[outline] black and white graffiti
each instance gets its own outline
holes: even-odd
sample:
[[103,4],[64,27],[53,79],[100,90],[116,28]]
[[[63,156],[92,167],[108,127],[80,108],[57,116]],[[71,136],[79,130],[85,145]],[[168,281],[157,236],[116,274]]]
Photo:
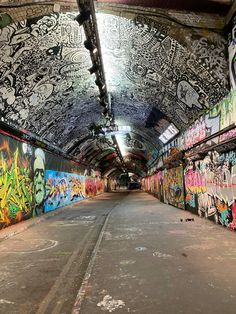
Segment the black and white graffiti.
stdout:
[[13,24],[0,30],[0,114],[4,119],[13,121],[15,124],[38,134],[49,141],[55,142],[63,147],[72,137],[73,132],[80,136],[86,134],[86,128],[92,121],[101,119],[101,114],[95,98],[97,91],[93,79],[87,70],[91,65],[90,57],[83,45],[85,38],[83,31],[74,20],[75,14],[53,14]]
[[[172,121],[179,129],[185,129],[201,112],[217,103],[228,91],[225,73],[224,41],[220,35],[204,38],[194,31],[189,38],[179,41],[177,37],[172,36],[173,30],[170,26],[142,15],[136,16],[133,20],[107,14],[97,13],[105,72],[108,88],[112,96],[112,109],[117,125],[131,126],[131,131],[126,140],[126,145],[130,151],[134,151],[150,165],[158,157],[160,146],[159,136]],[[114,154],[112,147],[105,143],[98,142],[90,137],[89,126],[93,123],[99,124],[103,122],[97,99],[98,90],[93,77],[87,70],[91,65],[90,55],[83,45],[85,38],[83,30],[74,19],[76,13],[52,13],[52,14],[21,21],[15,24],[5,21],[4,27],[0,31],[0,117],[6,121],[11,121],[17,126],[35,133],[43,138],[78,157],[82,161],[91,161],[95,163],[100,157]],[[118,163],[115,156],[114,163]]]
[[203,38],[194,40],[194,49],[189,51],[168,35],[170,27],[166,27],[146,17],[138,16],[133,20],[121,17],[104,14],[98,14],[98,23],[108,84],[117,102],[121,104],[125,103],[129,107],[136,107],[137,103],[142,103],[148,107],[150,104],[154,105],[173,122],[183,128],[193,120],[202,111],[214,105],[226,94],[228,90],[225,84],[225,73],[226,61],[224,39],[218,36],[219,43],[210,43]]

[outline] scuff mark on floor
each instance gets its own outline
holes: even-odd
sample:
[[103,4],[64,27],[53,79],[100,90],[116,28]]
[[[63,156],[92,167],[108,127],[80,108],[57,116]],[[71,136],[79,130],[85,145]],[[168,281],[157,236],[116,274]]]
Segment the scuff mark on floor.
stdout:
[[154,252],[153,255],[155,257],[167,259],[165,258],[172,258],[173,256],[169,254],[162,253],[158,251]]
[[125,266],[126,265],[131,265],[137,262],[134,260],[123,260],[119,262],[121,263],[120,264]]
[[216,244],[214,243],[202,243],[200,244],[195,244],[184,247],[184,250],[208,250],[212,249],[216,247]]
[[124,234],[120,235],[116,235],[114,238],[114,239],[119,240],[136,240],[136,235],[134,234]]
[[0,299],[0,304],[13,304],[15,303],[4,299]]
[[116,310],[117,309],[123,308],[125,306],[125,302],[121,300],[116,300],[111,297],[113,296],[107,295],[105,296],[104,296],[103,300],[96,305],[99,307],[101,307],[102,310],[109,311],[110,313]]
[[112,236],[111,232],[107,231],[105,232],[104,233],[104,239],[107,241],[112,240]]
[[144,251],[148,249],[145,247],[136,247],[135,250],[138,251]]
[[182,230],[169,230],[168,233],[176,235],[185,235],[187,232],[188,231]]

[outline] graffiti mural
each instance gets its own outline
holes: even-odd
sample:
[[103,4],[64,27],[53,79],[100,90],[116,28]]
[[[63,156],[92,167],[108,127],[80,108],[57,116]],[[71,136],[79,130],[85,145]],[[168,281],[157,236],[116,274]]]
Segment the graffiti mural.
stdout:
[[[209,210],[209,206],[212,207],[212,211],[215,211],[216,215],[216,221],[219,221],[223,225],[227,226],[231,228],[235,228],[236,219],[235,214],[236,184],[236,154],[233,150],[231,152],[220,154],[216,152],[210,152],[206,158],[201,162],[202,171],[204,171],[205,178],[206,182],[206,192],[208,200],[208,207],[204,206],[200,201],[199,210],[205,211]],[[206,216],[209,216],[209,213],[207,212]]]
[[85,182],[85,186],[86,196],[88,197],[92,197],[103,192],[104,192],[104,185],[103,181],[97,178],[87,177]]
[[229,29],[230,31],[228,35],[228,46],[229,64],[229,71],[231,88],[234,89],[236,88],[236,34],[236,14],[234,14],[229,24]]
[[[101,121],[101,115],[95,101],[86,106],[88,99],[96,94],[96,87],[87,69],[91,66],[90,58],[83,44],[85,37],[83,30],[74,19],[76,12],[64,14],[55,13],[20,21],[0,29],[0,114],[6,121],[10,121],[19,126],[36,133],[51,142],[69,144],[72,139],[71,133],[84,134],[91,121]],[[57,137],[58,132],[61,137]]]
[[0,134],[0,228],[3,228],[9,225],[31,217],[33,213],[33,183],[31,175],[30,159],[27,153],[27,145],[24,143],[17,142],[9,138],[4,137]]
[[[207,139],[207,137],[211,136],[224,129],[234,124],[236,120],[236,90],[232,90],[227,97],[226,97],[218,103],[205,114],[199,118],[183,132],[179,135],[177,139],[169,143],[163,148],[163,152],[167,152],[171,147],[175,147],[181,150],[190,148],[201,141]],[[228,134],[231,134],[231,139],[233,136],[231,130]],[[224,136],[222,134],[222,139]]]
[[[190,161],[186,167],[184,171],[185,192],[186,194],[185,199],[186,209],[187,209],[195,213],[198,213],[198,196],[200,200],[201,195],[205,195],[206,191],[206,183],[204,174],[200,171],[199,163]],[[202,199],[203,201],[203,196]]]
[[193,145],[227,127],[232,124],[236,121],[236,112],[235,105],[234,94],[233,94],[223,100],[218,104],[211,109],[208,113],[204,115],[200,118],[189,128],[184,132],[185,144],[185,149],[192,147]]
[[164,202],[170,204],[179,208],[184,209],[184,198],[183,177],[183,169],[182,166],[170,169],[165,169],[164,171],[163,182],[164,198]]
[[197,212],[200,216],[213,217],[216,222],[228,227],[232,229],[236,228],[235,204],[236,196],[236,151],[229,151],[231,152],[221,154],[214,152],[209,152],[207,156],[202,161],[189,162],[185,170],[186,205],[187,209]]
[[100,194],[104,192],[105,186],[104,180],[99,179],[97,178],[96,180],[97,194]]
[[37,148],[25,142],[21,142],[13,138],[0,134],[0,229],[23,220],[46,213],[59,207],[68,205],[75,202],[80,201],[89,196],[94,196],[104,192],[105,187],[103,179],[96,173],[97,177],[86,180],[86,176],[80,174],[84,168],[68,160],[64,159],[45,151],[41,148]]
[[34,214],[38,215],[43,213],[44,211],[44,201],[46,192],[45,187],[45,154],[43,150],[39,148],[37,148],[34,153],[34,160],[33,167],[34,177],[33,182],[34,192],[33,197],[34,195]]
[[47,194],[44,205],[45,207],[45,212],[53,210],[59,207],[64,206],[77,201],[81,200],[85,198],[85,177],[69,173],[58,172],[51,170],[46,170],[46,176]]
[[[174,38],[174,34],[170,30],[170,26],[145,15],[137,15],[132,19],[108,14],[98,13],[98,25],[104,59],[106,66],[107,82],[116,103],[115,113],[120,118],[120,110],[124,111],[122,116],[126,116],[127,108],[131,109],[137,104],[141,107],[144,103],[146,107],[142,111],[142,119],[148,122],[153,106],[176,125],[183,129],[203,110],[209,108],[223,98],[228,91],[227,80],[227,65],[225,56],[226,42],[219,34],[214,33],[205,38],[198,34],[188,34],[195,41],[188,48]],[[134,114],[127,117],[134,125],[137,112],[134,107]],[[114,72],[116,79],[114,84]]]
[[[182,167],[167,169],[157,172],[158,173],[142,179],[142,186],[145,191],[152,193],[157,196],[160,200],[179,208],[186,209],[200,216],[212,219],[216,222],[233,230],[236,230],[236,151],[229,151],[225,153],[219,153],[215,151],[210,151],[204,159],[195,161],[189,160],[184,170],[184,183],[183,180],[183,171]],[[185,200],[184,197],[184,188],[185,190]]]

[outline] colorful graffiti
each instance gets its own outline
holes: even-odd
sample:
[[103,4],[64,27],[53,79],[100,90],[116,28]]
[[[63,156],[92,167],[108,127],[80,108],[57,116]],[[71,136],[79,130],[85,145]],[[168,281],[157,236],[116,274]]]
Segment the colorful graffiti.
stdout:
[[190,127],[184,132],[184,148],[187,149],[191,147],[195,144],[200,142],[200,141],[205,139],[210,136],[215,134],[219,131],[235,123],[236,119],[235,96],[235,92],[231,92],[231,93],[227,98],[223,99],[220,103],[215,106],[206,114],[201,117]]
[[[196,189],[191,191],[188,184],[190,172],[189,168],[193,163],[189,163],[185,171],[186,199],[186,203],[193,209],[201,216],[209,217],[213,216],[215,221],[216,222],[234,229],[236,228],[236,209],[235,205],[236,195],[236,154],[233,150],[229,152],[222,154],[215,152],[209,152],[207,156],[201,161],[195,161],[193,166],[196,167],[195,173],[197,172],[200,179],[201,188]],[[195,202],[189,203],[190,195],[191,195]]]
[[104,192],[105,187],[104,180],[98,179],[96,179],[97,194],[100,194]]
[[153,194],[161,201],[179,208],[184,209],[184,198],[183,175],[183,170],[182,166],[170,169],[165,169],[164,171],[160,171],[153,175],[143,178],[142,183],[142,188],[146,191]]
[[[236,88],[229,93],[229,95],[211,109],[205,114],[196,120],[186,131],[182,133],[174,140],[166,145],[162,149],[162,153],[165,157],[169,157],[171,154],[170,150],[174,148],[180,150],[178,151],[185,150],[191,148],[195,145],[220,131],[221,131],[230,126],[233,126],[236,120]],[[231,138],[235,136],[235,130],[233,131],[225,132],[225,135],[221,135],[221,139],[227,139]]]
[[149,176],[145,177],[142,181],[142,188],[146,191],[155,195],[160,201],[164,202],[164,197],[163,182],[164,172],[162,171],[158,171],[158,172],[151,176]]
[[201,195],[205,193],[206,191],[206,185],[205,178],[201,172],[199,168],[198,163],[195,163],[190,161],[186,167],[184,171],[185,192],[186,192],[185,200],[186,208],[190,210],[190,211],[194,211],[193,209],[197,208],[197,204],[196,195]]
[[51,170],[46,170],[46,185],[47,193],[44,205],[45,211],[46,212],[50,211],[62,206],[68,205],[74,202],[81,200],[85,198],[85,177],[74,174],[69,173],[65,173]]
[[[184,170],[184,179],[183,181],[182,167],[173,168],[160,171],[156,174],[147,177],[142,180],[142,186],[144,190],[154,194],[162,201],[180,208],[186,209],[200,216],[212,219],[216,222],[236,231],[236,151],[229,151],[225,153],[219,153],[215,151],[210,151],[204,159],[195,161],[189,160]],[[185,201],[184,198],[184,189],[185,191]],[[156,179],[158,183],[154,183]]]
[[[85,183],[86,177],[79,174],[81,170],[79,166],[67,160],[58,157],[47,152],[40,148],[36,148],[24,142],[22,142],[2,134],[0,134],[0,229],[25,219],[30,218],[83,199],[89,196],[94,196],[104,191],[104,182],[97,174],[97,178],[89,178],[85,189]],[[72,172],[64,172],[68,170]]]
[[183,169],[182,166],[170,169],[165,169],[163,173],[164,174],[163,179],[164,200],[164,202],[180,208],[184,209],[184,201],[183,180]]
[[10,139],[9,140],[5,139],[0,134],[0,139],[2,144],[0,147],[1,154],[0,161],[0,228],[3,228],[9,225],[31,217],[32,213],[32,199],[33,183],[30,174],[30,164],[28,158],[22,153],[22,145],[19,144]]
[[86,196],[88,197],[92,197],[103,192],[104,192],[104,184],[103,180],[102,180],[98,178],[87,177],[85,181],[85,186]]

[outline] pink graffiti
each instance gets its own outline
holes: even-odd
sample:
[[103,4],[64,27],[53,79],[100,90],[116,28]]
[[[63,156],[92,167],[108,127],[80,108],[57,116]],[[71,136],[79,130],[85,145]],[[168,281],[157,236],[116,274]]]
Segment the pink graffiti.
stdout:
[[195,171],[191,169],[190,169],[186,172],[185,177],[185,185],[187,189],[188,190],[194,193],[198,193],[205,192],[206,190],[206,184],[204,176],[198,171]]
[[233,129],[221,135],[220,136],[220,142],[222,142],[229,139],[236,137],[236,128]]
[[196,121],[185,133],[185,148],[188,148],[192,146],[198,142],[206,138],[206,124],[204,119],[202,117],[201,119]]

